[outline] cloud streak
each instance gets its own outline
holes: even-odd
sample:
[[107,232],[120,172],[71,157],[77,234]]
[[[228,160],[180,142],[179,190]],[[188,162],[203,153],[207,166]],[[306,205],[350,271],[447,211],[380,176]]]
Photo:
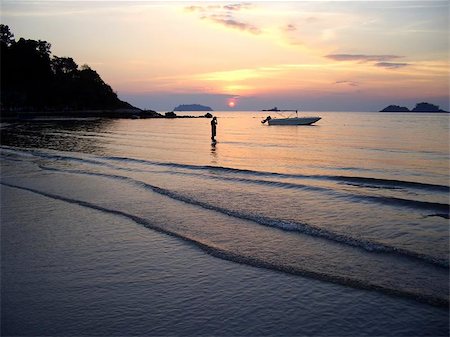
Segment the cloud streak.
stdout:
[[411,65],[409,63],[389,62],[403,57],[402,56],[394,55],[377,55],[355,54],[329,54],[324,57],[337,61],[352,61],[362,63],[366,63],[371,62],[375,67],[389,69],[397,69]]
[[395,59],[402,58],[402,56],[394,55],[377,55],[355,54],[330,54],[325,56],[327,58],[337,61],[349,61],[370,62],[384,62],[389,61]]
[[297,29],[297,27],[295,25],[291,24],[287,24],[283,29],[284,31],[289,32],[296,31]]
[[383,62],[377,62],[379,63],[375,63],[374,66],[389,69],[396,69],[404,67],[410,65],[407,63],[401,63]]
[[223,8],[224,9],[231,11],[238,11],[242,9],[247,9],[252,7],[252,4],[248,3],[235,3],[237,4],[224,5]]
[[352,86],[357,86],[359,85],[358,82],[346,80],[342,80],[340,81],[336,81],[335,84],[338,84]]
[[185,11],[190,12],[197,12],[202,14],[201,19],[206,19],[215,23],[221,25],[225,27],[247,32],[256,35],[262,32],[260,28],[250,23],[237,19],[233,14],[243,9],[250,9],[253,5],[249,3],[236,3],[234,4],[225,5],[221,6],[219,5],[201,6],[196,5],[184,7]]
[[231,17],[225,18],[221,18],[214,15],[203,17],[205,18],[229,28],[237,29],[242,31],[246,31],[256,35],[261,33],[261,31],[257,26],[247,23],[239,21]]
[[194,12],[198,11],[201,12],[205,11],[204,7],[200,6],[193,5],[191,6],[184,7],[184,10],[187,12]]

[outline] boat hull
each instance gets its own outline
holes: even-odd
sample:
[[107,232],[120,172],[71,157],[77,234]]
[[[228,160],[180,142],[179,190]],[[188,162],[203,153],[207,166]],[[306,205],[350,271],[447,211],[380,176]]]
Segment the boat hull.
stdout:
[[297,117],[293,118],[273,118],[268,121],[269,126],[270,125],[310,125],[320,120],[322,118],[320,117]]

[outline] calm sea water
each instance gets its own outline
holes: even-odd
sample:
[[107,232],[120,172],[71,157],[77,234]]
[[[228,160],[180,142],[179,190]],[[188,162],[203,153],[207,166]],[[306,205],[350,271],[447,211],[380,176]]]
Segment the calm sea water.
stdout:
[[[375,322],[363,332],[356,322],[349,324],[357,329],[332,326],[330,331],[321,329],[325,309],[311,309],[307,321],[317,319],[316,324],[299,331],[293,322],[285,330],[266,327],[262,330],[238,330],[244,323],[221,333],[205,326],[193,334],[294,334],[393,334],[448,335],[449,256],[449,114],[402,114],[325,112],[317,114],[323,118],[314,126],[267,126],[259,123],[265,115],[260,112],[215,112],[218,117],[217,143],[211,144],[209,119],[60,121],[42,121],[38,123],[4,124],[1,129],[2,191],[9,192],[3,198],[3,222],[7,222],[13,238],[5,244],[2,239],[2,257],[14,257],[2,262],[2,272],[13,285],[16,276],[26,274],[25,269],[17,270],[19,262],[11,251],[21,243],[31,256],[37,248],[24,243],[17,225],[26,221],[18,216],[29,210],[29,218],[39,218],[46,230],[39,237],[40,245],[47,247],[64,242],[70,246],[90,242],[85,233],[73,233],[81,217],[102,225],[94,234],[102,238],[71,254],[80,254],[71,268],[76,269],[97,256],[124,256],[118,245],[134,241],[133,237],[159,232],[153,241],[153,252],[194,246],[198,255],[218,258],[236,271],[237,266],[255,267],[265,273],[256,277],[266,285],[275,277],[286,277],[292,288],[300,280],[313,280],[329,287],[317,294],[329,300],[330,311],[339,310],[338,300],[330,300],[329,295],[345,289],[358,292],[365,299],[358,318],[369,319],[363,312],[368,309],[372,318],[375,304],[366,300],[374,295],[394,301],[407,315],[377,331]],[[113,265],[115,277],[121,278],[130,266],[143,267],[136,259],[148,266],[147,247],[127,248],[127,255],[137,251],[140,255]],[[144,322],[133,330],[120,329],[110,332],[78,325],[72,331],[96,334],[141,334],[149,331]],[[61,241],[51,239],[49,222],[41,219],[53,212],[56,222],[65,228]],[[47,269],[64,263],[48,252],[52,257],[41,258],[32,269],[40,275]],[[427,319],[430,326],[413,327],[404,305]],[[9,303],[5,310],[21,314],[11,295],[18,296],[16,292],[2,290]],[[101,266],[91,268],[71,274],[96,280]],[[118,233],[110,234],[115,253],[107,250],[108,224],[113,222]],[[172,330],[168,326],[152,332],[165,335],[190,330]],[[12,315],[5,318],[12,331],[20,331]],[[82,297],[84,282],[65,280],[82,289],[74,297]],[[169,247],[157,249],[159,240],[172,240]],[[195,269],[194,257],[185,261],[184,266]],[[136,279],[122,281],[130,286]],[[341,317],[336,313],[325,313],[331,317]],[[179,259],[194,252],[180,253]],[[131,306],[139,308],[139,298]],[[386,308],[387,304],[379,303],[377,308]],[[33,324],[27,331],[37,332]],[[168,308],[162,315],[171,316]],[[272,294],[272,302],[280,295]],[[246,269],[236,274],[246,275]]]

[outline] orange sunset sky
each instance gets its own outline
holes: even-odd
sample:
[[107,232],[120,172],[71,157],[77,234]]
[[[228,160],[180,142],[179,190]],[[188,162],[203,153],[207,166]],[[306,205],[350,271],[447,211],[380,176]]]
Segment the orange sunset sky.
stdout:
[[45,40],[51,43],[53,55],[72,57],[78,65],[89,64],[118,93],[119,97],[141,108],[168,111],[180,104],[198,103],[208,105],[217,110],[255,110],[274,107],[308,110],[355,111],[376,111],[390,104],[404,105],[410,108],[416,103],[425,101],[449,108],[449,48],[448,43],[449,1],[283,1],[232,2],[80,1],[2,1],[1,21],[9,26],[16,39],[21,37]]

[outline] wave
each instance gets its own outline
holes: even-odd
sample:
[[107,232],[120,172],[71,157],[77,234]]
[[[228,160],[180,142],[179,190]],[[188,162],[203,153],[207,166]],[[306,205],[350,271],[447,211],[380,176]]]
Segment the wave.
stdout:
[[428,217],[441,217],[446,219],[450,219],[450,215],[447,213],[434,213],[436,214],[430,214],[425,216]]
[[435,211],[447,214],[450,212],[450,205],[442,203],[421,201],[394,197],[376,196],[371,196],[366,195],[362,196],[354,196],[358,199],[363,199],[367,201],[371,201],[376,202],[382,204],[406,207],[416,209],[420,209],[430,211]]
[[[354,186],[367,187],[377,187],[381,188],[385,187],[398,188],[406,188],[423,190],[446,193],[450,193],[450,186],[435,184],[409,181],[390,179],[354,176],[330,175],[315,175],[293,174],[254,170],[208,165],[204,165],[186,164],[154,161],[143,159],[114,156],[106,156],[94,161],[100,163],[106,161],[115,161],[140,164],[175,168],[180,169],[216,172],[232,173],[255,176],[275,177],[286,178],[293,178],[327,180],[348,183]],[[52,154],[45,151],[41,151],[34,149],[21,149],[18,151],[13,148],[5,146],[1,146],[2,149],[18,152],[28,152],[35,155],[52,159],[84,161],[89,162],[84,153],[82,158],[59,154]]]
[[307,268],[298,266],[294,267],[267,261],[257,257],[240,254],[236,252],[220,248],[200,241],[192,237],[168,230],[155,225],[146,219],[123,211],[108,208],[92,203],[81,200],[66,197],[50,193],[27,187],[20,186],[4,182],[0,182],[4,186],[31,192],[43,196],[57,200],[96,210],[102,212],[119,216],[129,219],[145,227],[177,238],[193,244],[207,253],[212,256],[239,263],[283,272],[296,275],[304,276],[356,288],[378,291],[389,295],[393,295],[411,298],[417,301],[441,307],[448,307],[449,302],[447,298],[443,298],[436,296],[414,292],[402,289],[392,288],[385,286],[354,278],[347,277],[340,275],[329,274],[315,271]]
[[[4,152],[16,155],[35,157],[54,160],[57,161],[64,161],[75,162],[83,164],[91,164],[105,167],[113,169],[117,169],[129,171],[135,171],[135,170],[122,167],[118,167],[117,165],[113,164],[100,160],[94,159],[90,159],[85,156],[82,158],[71,156],[57,154],[53,154],[46,152],[39,151],[33,150],[23,152],[14,150],[15,149],[6,148],[2,146],[0,149]],[[7,158],[10,160],[12,158]]]
[[432,184],[407,181],[386,179],[365,177],[339,176],[325,176],[334,180],[347,182],[360,184],[367,185],[371,185],[384,187],[405,188],[421,189],[426,190],[448,193],[450,192],[450,186]]
[[356,237],[345,234],[332,231],[306,223],[287,221],[266,217],[252,213],[246,213],[221,207],[183,195],[173,191],[153,185],[125,176],[104,173],[83,171],[82,170],[60,169],[38,165],[41,169],[63,173],[79,174],[104,177],[128,182],[141,188],[145,188],[178,201],[197,206],[237,218],[254,222],[258,224],[282,230],[296,232],[300,233],[359,248],[369,252],[389,253],[416,259],[441,267],[449,268],[449,261],[432,256],[401,248],[392,246],[372,240]]
[[[441,185],[437,185],[404,181],[373,178],[337,176],[286,174],[230,168],[218,166],[181,164],[177,163],[165,163],[140,159],[121,157],[104,157],[97,159],[80,158],[72,156],[63,155],[31,150],[31,155],[49,159],[58,160],[74,161],[84,164],[92,164],[120,170],[145,172],[149,170],[141,170],[112,164],[111,161],[145,164],[155,166],[169,167],[183,169],[190,171],[195,170],[223,171],[255,176],[268,176],[306,178],[333,179],[341,181],[358,182],[364,182],[372,184],[384,184],[388,186],[399,188],[407,186],[410,187],[443,191],[448,187]],[[355,202],[375,203],[397,207],[405,207],[417,210],[422,210],[430,212],[430,214],[439,214],[448,219],[450,212],[450,204],[407,199],[395,197],[345,193],[328,188],[297,183],[250,178],[245,178],[237,176],[211,175],[207,178],[226,181],[233,181],[254,184],[280,187],[281,188],[309,190],[319,192],[324,192],[340,199],[345,199]],[[186,172],[175,171],[167,173],[174,174],[187,174],[192,175],[192,172]]]
[[[366,201],[393,206],[399,206],[430,211],[442,212],[442,214],[448,214],[450,211],[450,205],[442,203],[415,200],[392,197],[376,196],[353,194],[334,191],[328,188],[294,183],[266,180],[230,177],[218,176],[208,176],[208,178],[212,179],[247,183],[272,186],[291,189],[298,189],[323,192],[330,194],[332,193],[335,197],[349,199],[356,201]],[[167,171],[168,174],[185,174],[192,175],[192,173],[176,172]]]
[[327,175],[313,175],[291,174],[243,169],[232,168],[228,167],[207,165],[197,165],[189,164],[169,163],[152,161],[141,159],[112,156],[103,158],[106,159],[116,161],[124,161],[137,163],[171,167],[184,169],[203,170],[247,174],[258,176],[275,176],[285,178],[321,179],[347,182],[378,186],[390,186],[400,188],[408,188],[421,189],[448,193],[450,190],[449,186],[435,184],[415,182],[398,180],[377,178],[353,176]]

